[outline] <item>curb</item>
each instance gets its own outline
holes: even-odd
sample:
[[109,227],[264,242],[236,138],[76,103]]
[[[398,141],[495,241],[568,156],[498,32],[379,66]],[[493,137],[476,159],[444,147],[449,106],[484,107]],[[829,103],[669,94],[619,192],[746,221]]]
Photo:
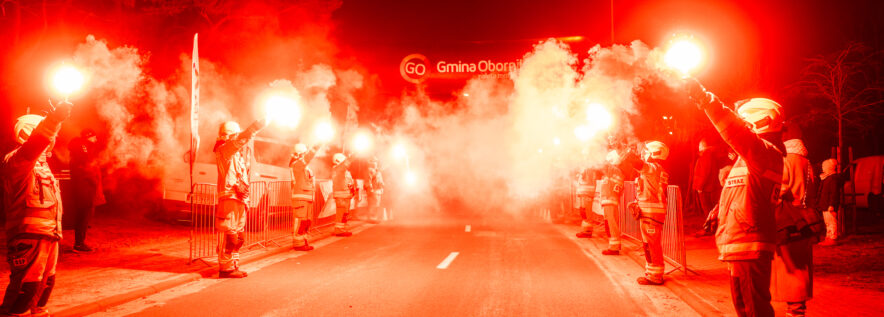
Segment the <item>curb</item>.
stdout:
[[[215,276],[217,271],[217,267],[210,267],[191,273],[187,273],[155,284],[142,287],[128,292],[99,299],[93,302],[79,305],[64,309],[52,314],[52,316],[60,317],[73,316],[83,316],[104,311],[112,307],[120,305],[137,299],[155,294],[188,283],[202,279]],[[276,247],[265,252],[245,257],[239,261],[242,265],[265,259],[291,250],[291,247]],[[315,242],[332,236],[331,232],[321,234],[309,242]],[[349,228],[354,229],[365,225],[365,223],[357,223]]]
[[[727,315],[726,313],[721,311],[694,292],[683,282],[671,277],[665,279],[663,286],[669,289],[685,303],[699,314],[702,316],[723,316]],[[644,268],[644,263],[642,259],[633,252],[623,252],[620,254],[624,254],[630,258],[640,266]],[[630,241],[627,243],[635,243],[625,238],[624,241]],[[640,246],[636,244],[637,245],[641,251]]]

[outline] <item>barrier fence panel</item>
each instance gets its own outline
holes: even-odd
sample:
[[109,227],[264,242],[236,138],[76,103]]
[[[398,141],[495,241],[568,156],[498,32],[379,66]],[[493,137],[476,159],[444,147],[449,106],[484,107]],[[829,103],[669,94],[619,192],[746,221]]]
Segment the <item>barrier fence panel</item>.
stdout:
[[283,245],[288,244],[291,239],[294,228],[294,218],[291,194],[291,181],[274,181],[268,183],[268,188],[267,195],[265,199],[267,204],[265,213],[266,223],[265,232],[267,233],[266,240],[277,245]]
[[217,192],[215,184],[205,184],[201,183],[193,185],[193,192],[190,198],[191,210],[191,218],[190,253],[189,262],[191,263],[197,260],[214,256],[217,248],[217,241],[215,227],[215,217],[214,213],[217,202]]
[[[667,189],[667,198],[668,202],[666,216],[663,228],[663,244],[664,258],[672,265],[674,265],[676,270],[681,270],[687,274],[686,252],[684,236],[683,221],[683,204],[679,187],[671,184]],[[639,221],[634,219],[626,206],[631,202],[635,201],[636,193],[636,187],[633,181],[626,181],[624,185],[621,198],[620,213],[621,232],[624,237],[629,238],[638,242],[642,241],[641,233],[639,225]]]
[[[285,245],[292,239],[294,228],[294,217],[291,196],[291,181],[273,181],[271,182],[251,182],[250,187],[250,196],[244,233],[245,241],[241,253],[260,248]],[[218,202],[216,184],[194,184],[190,201],[191,209],[190,263],[199,260],[208,261],[214,259],[217,255],[218,234],[215,228],[215,210]],[[314,225],[311,228],[312,232],[318,232],[323,227],[334,224],[334,205],[331,180],[317,180],[312,214],[310,216]],[[365,200],[358,197],[352,206]]]

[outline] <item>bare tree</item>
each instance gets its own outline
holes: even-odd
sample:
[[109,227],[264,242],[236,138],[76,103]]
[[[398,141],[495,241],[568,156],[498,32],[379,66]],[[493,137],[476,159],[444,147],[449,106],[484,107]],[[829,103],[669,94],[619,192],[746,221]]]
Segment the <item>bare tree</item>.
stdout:
[[802,71],[802,80],[796,84],[802,91],[823,102],[812,108],[803,118],[812,121],[833,121],[837,126],[837,157],[840,170],[845,128],[860,132],[867,131],[874,128],[874,122],[884,116],[881,110],[884,103],[884,82],[882,78],[881,58],[884,57],[884,52],[875,50],[861,43],[850,43],[847,47],[829,55],[823,55],[808,59],[808,64]]

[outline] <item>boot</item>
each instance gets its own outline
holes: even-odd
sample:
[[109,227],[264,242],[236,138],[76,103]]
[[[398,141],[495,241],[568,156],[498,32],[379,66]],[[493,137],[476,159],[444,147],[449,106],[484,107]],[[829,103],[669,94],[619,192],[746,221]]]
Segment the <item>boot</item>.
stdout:
[[576,237],[581,238],[591,238],[592,236],[592,231],[581,231],[576,234]]
[[604,255],[619,255],[620,253],[620,251],[618,250],[613,250],[607,249],[600,252]]
[[662,285],[663,283],[662,279],[658,280],[650,279],[646,277],[640,277],[637,279],[637,283],[641,285]]
[[352,232],[346,231],[336,231],[334,234],[335,236],[340,237],[348,237],[352,236]]
[[219,274],[219,278],[243,278],[248,276],[247,272],[240,271],[236,269],[232,271],[220,271]]
[[299,251],[310,251],[314,249],[314,247],[310,245],[309,244],[305,238],[302,245],[298,245],[293,247],[294,250]]

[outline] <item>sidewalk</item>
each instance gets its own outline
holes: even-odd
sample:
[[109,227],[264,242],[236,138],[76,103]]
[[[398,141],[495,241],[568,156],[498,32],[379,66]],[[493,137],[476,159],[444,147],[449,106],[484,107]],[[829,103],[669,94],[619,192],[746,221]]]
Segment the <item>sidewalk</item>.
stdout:
[[[884,239],[879,235],[872,238],[855,237],[848,239],[841,245],[834,247],[815,246],[814,298],[808,302],[808,316],[884,316],[884,276],[882,268],[884,261]],[[714,237],[708,236],[699,238],[686,236],[687,262],[690,270],[697,274],[678,271],[667,274],[665,286],[671,289],[686,302],[703,315],[726,316],[736,316],[731,301],[727,267],[723,262],[717,260],[718,253],[714,245]],[[626,253],[639,265],[644,266],[644,257],[639,244],[628,241],[625,250],[632,250]],[[774,301],[773,305],[778,316],[784,316],[785,304]],[[853,270],[842,270],[835,272],[827,272],[819,268],[836,267],[844,267],[853,265]],[[601,243],[606,243],[606,238],[594,237]],[[859,250],[862,257],[849,256]],[[671,265],[667,264],[667,270],[672,270]],[[856,279],[864,279],[858,284]]]
[[[86,241],[96,249],[93,253],[75,253],[72,249],[74,231],[65,230],[58,264],[56,286],[53,291],[48,307],[53,316],[80,316],[104,310],[109,307],[180,285],[201,278],[217,276],[217,268],[200,261],[188,264],[190,227],[175,225],[146,220],[96,218]],[[245,264],[290,250],[289,241],[285,241],[278,247],[262,249],[244,250],[241,263]],[[332,226],[311,230],[310,240],[314,241],[330,236]],[[0,271],[0,282],[5,288],[9,280],[9,265],[3,265]],[[361,222],[352,222],[352,227],[359,227]]]

